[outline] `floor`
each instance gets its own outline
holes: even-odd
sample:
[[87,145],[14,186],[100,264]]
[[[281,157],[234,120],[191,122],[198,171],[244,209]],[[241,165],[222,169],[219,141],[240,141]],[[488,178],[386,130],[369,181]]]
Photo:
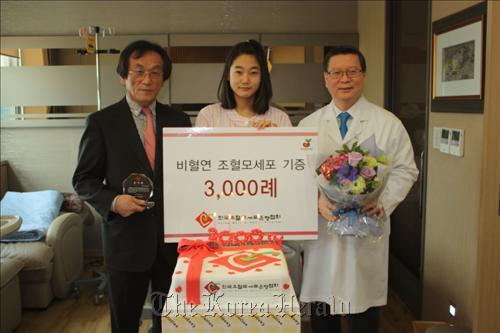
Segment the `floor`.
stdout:
[[[15,333],[29,333],[38,332],[63,333],[110,332],[109,319],[109,312],[106,297],[100,305],[94,305],[94,296],[95,286],[82,286],[80,297],[76,298],[71,296],[63,300],[54,300],[46,310],[23,310],[21,325],[15,331]],[[382,308],[381,327],[380,333],[409,333],[411,330],[411,324],[414,319],[411,313],[405,305],[394,292],[390,291],[388,297],[388,305]],[[305,333],[312,332],[308,321],[303,319],[301,332]],[[139,332],[144,333],[148,332],[151,322],[147,319],[140,328]],[[90,275],[90,271],[94,268],[91,265],[86,267],[86,274]]]

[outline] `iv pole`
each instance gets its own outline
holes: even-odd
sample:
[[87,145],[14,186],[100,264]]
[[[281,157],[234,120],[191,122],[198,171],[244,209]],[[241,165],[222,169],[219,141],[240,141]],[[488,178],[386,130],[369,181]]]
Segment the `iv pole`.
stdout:
[[100,26],[88,26],[88,27],[79,29],[79,37],[85,37],[86,41],[86,49],[79,49],[78,53],[85,55],[95,53],[96,73],[97,102],[97,110],[101,110],[101,90],[100,67],[100,59],[99,55],[102,53],[113,54],[119,53],[119,50],[114,49],[110,49],[104,50],[99,49],[99,38],[100,34],[103,37],[113,35],[114,33],[113,29],[109,27],[101,30]]
[[[95,52],[96,60],[95,58],[96,66],[96,77],[97,97],[97,110],[101,110],[101,103],[100,82],[100,71],[99,52]],[[95,50],[98,51],[99,49],[99,27],[94,27],[95,29]]]

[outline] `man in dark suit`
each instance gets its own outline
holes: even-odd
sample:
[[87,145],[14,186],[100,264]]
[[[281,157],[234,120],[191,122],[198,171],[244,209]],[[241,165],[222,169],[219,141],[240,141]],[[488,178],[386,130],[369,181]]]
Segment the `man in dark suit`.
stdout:
[[[93,205],[103,218],[102,232],[105,264],[108,270],[109,286],[109,298],[112,332],[137,332],[143,305],[150,280],[153,294],[167,294],[177,257],[176,244],[164,244],[163,220],[162,127],[191,127],[188,116],[156,101],[157,96],[164,83],[170,76],[172,64],[165,50],[159,45],[145,41],[136,41],[127,46],[121,53],[117,69],[121,83],[126,87],[127,95],[122,100],[90,115],[80,143],[78,162],[73,178],[73,186],[79,195]],[[152,208],[146,208],[146,201],[123,193],[122,183],[132,173],[144,174],[153,181],[154,189],[152,200],[155,204]],[[153,313],[153,332],[161,332],[160,316]],[[152,301],[159,312],[158,298]]]

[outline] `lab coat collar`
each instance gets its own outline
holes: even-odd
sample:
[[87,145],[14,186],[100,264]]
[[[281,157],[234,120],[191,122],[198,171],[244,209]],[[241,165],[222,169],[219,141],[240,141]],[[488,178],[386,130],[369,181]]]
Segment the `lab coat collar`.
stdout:
[[368,103],[363,95],[350,109],[346,110],[351,115],[352,119],[349,125],[347,133],[343,140],[341,137],[336,117],[341,111],[336,107],[333,100],[328,106],[326,111],[325,118],[330,124],[331,128],[328,132],[330,137],[336,142],[342,142],[342,144],[351,144],[358,140],[369,121],[369,112],[367,112]]

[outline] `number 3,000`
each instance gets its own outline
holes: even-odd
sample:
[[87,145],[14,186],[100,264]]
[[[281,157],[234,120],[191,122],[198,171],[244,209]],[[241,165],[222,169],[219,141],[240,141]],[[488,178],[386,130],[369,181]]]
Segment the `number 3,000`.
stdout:
[[[225,180],[222,184],[222,195],[226,196],[230,196],[234,194],[238,196],[242,196],[247,194],[251,196],[255,196],[259,191],[259,185],[257,181],[252,179],[248,181],[240,180],[233,181],[229,180]],[[206,186],[206,190],[204,192],[205,196],[212,197],[216,192],[215,185],[212,180],[206,180],[204,184]]]

